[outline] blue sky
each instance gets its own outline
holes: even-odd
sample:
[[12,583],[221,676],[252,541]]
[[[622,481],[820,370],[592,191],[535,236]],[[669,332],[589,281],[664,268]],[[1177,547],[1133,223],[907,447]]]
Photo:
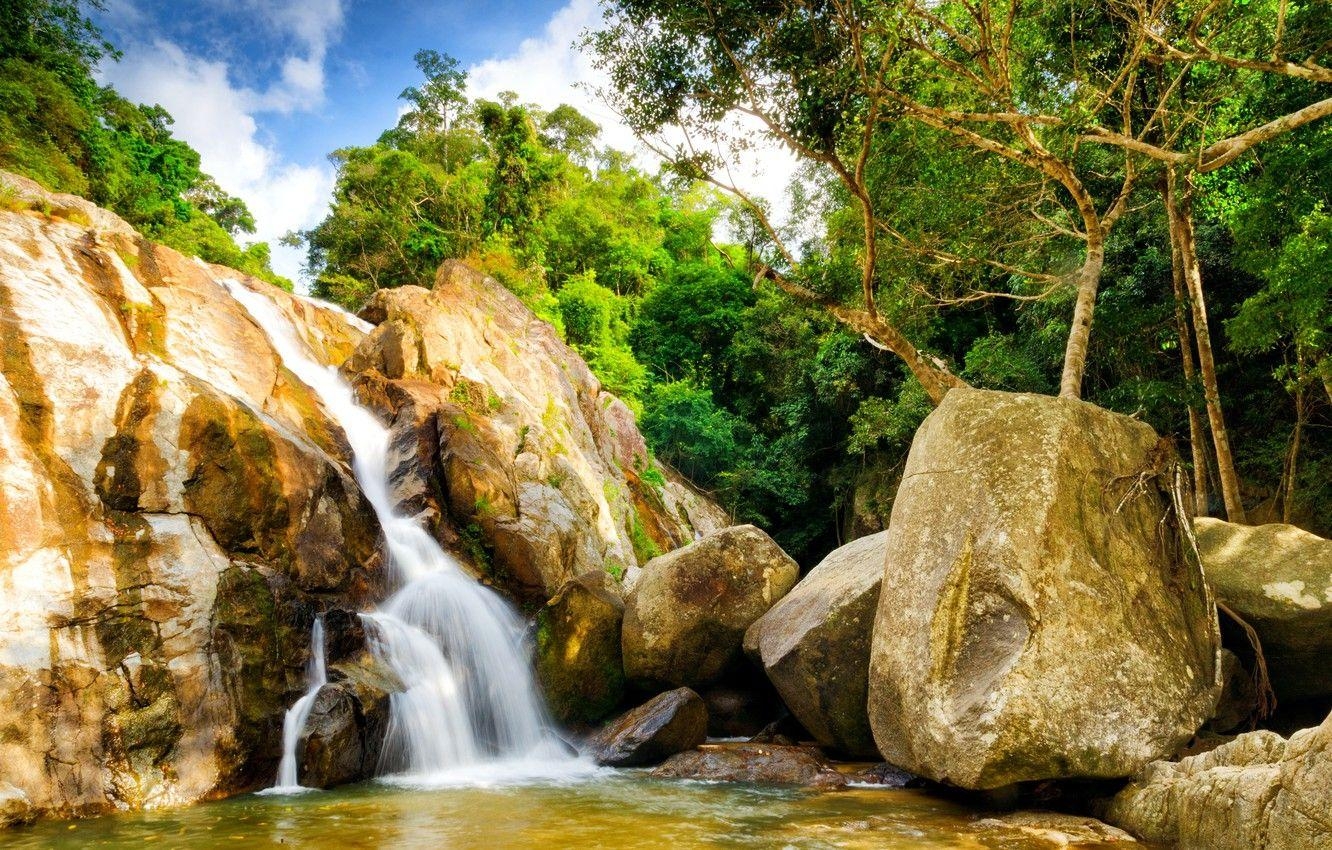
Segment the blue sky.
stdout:
[[[503,90],[515,90],[523,101],[549,108],[569,102],[603,126],[602,142],[624,150],[636,150],[633,137],[585,87],[603,83],[589,60],[572,46],[580,33],[602,20],[598,0],[381,0],[208,0],[109,0],[96,20],[124,55],[119,62],[105,62],[99,75],[135,102],[161,104],[176,118],[175,133],[200,151],[204,170],[248,204],[259,226],[255,238],[273,243],[275,270],[299,280],[301,252],[274,244],[283,233],[313,227],[324,216],[335,175],[326,154],[342,146],[368,144],[398,119],[401,89],[420,80],[411,56],[425,47],[457,57],[469,71],[469,95],[489,98]],[[760,184],[749,188],[772,199],[779,195],[793,168],[788,156],[759,155],[751,168]]]
[[[161,104],[176,117],[175,132],[201,151],[204,167],[227,189],[245,199],[258,219],[258,238],[272,241],[289,230],[311,227],[323,216],[334,175],[325,155],[340,146],[370,143],[397,120],[400,90],[420,80],[411,56],[422,47],[456,56],[471,73],[472,96],[491,96],[505,89],[517,90],[523,99],[550,107],[569,101],[608,125],[615,119],[574,85],[592,77],[591,64],[571,47],[579,32],[600,20],[595,0],[475,0],[467,3],[418,0],[293,0],[281,4],[258,0],[111,0],[96,20],[124,55],[120,62],[105,62],[100,75],[134,101]],[[275,267],[293,278],[299,270],[300,252],[275,248]],[[633,142],[622,129],[607,127],[612,141],[627,146]]]

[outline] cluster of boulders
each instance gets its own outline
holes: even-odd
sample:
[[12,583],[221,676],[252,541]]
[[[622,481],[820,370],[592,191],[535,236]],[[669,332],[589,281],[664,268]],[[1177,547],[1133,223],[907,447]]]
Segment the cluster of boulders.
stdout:
[[[538,671],[559,719],[585,728],[648,693],[658,695],[590,734],[584,751],[605,765],[658,765],[653,775],[723,780],[779,781],[831,788],[846,782],[826,757],[882,760],[924,778],[966,789],[1006,789],[1041,780],[1138,778],[1109,805],[1107,817],[1149,838],[1194,847],[1331,846],[1328,725],[1284,739],[1267,732],[1176,763],[1206,723],[1222,732],[1248,720],[1257,703],[1251,657],[1222,648],[1215,592],[1260,635],[1279,700],[1327,696],[1327,618],[1332,609],[1331,543],[1288,527],[1243,528],[1210,520],[1190,521],[1174,451],[1143,423],[1071,400],[963,389],[951,391],[916,435],[887,529],[838,548],[797,582],[796,567],[765,534],[751,527],[727,528],[633,570],[623,585],[599,575],[585,575],[563,586],[537,616]],[[793,741],[699,746],[708,730],[708,690],[752,679],[759,671],[768,682],[767,719],[789,712]],[[1228,801],[1244,810],[1245,827],[1215,841],[1227,821],[1209,813]]]

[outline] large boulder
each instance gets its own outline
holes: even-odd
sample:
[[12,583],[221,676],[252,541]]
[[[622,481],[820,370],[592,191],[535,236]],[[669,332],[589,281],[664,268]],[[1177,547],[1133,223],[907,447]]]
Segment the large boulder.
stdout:
[[1332,715],[1319,727],[1298,731],[1287,740],[1268,730],[1247,733],[1211,751],[1174,762],[1155,762],[1113,799],[1106,819],[1149,840],[1188,850],[1325,850],[1332,847]]
[[1211,716],[1220,690],[1216,609],[1173,506],[1174,455],[1149,426],[1076,400],[955,388],[921,426],[913,442],[890,522],[884,578],[873,635],[869,684],[869,717],[875,740],[886,761],[938,781],[975,789],[1056,777],[1123,778],[1177,749]]
[[799,572],[797,564],[764,532],[749,524],[725,529],[649,562],[636,577],[627,599],[621,640],[626,676],[647,686],[699,686],[719,681],[740,657],[744,632],[795,585]]
[[303,689],[310,627],[316,612],[333,605],[360,608],[381,592],[378,526],[352,475],[346,438],[312,392],[286,369],[271,342],[224,286],[227,282],[261,292],[292,322],[299,338],[322,363],[340,364],[364,336],[364,325],[335,310],[148,242],[110,213],[1,173],[0,184],[49,213],[0,210],[0,586],[0,765],[37,814],[77,814],[187,802],[271,782],[280,755],[282,715]]
[[707,733],[707,709],[701,697],[689,688],[679,688],[658,695],[608,723],[587,740],[583,749],[597,764],[618,767],[631,767],[655,764],[672,755],[696,747],[705,741]]
[[536,673],[552,715],[563,723],[591,723],[601,720],[614,711],[624,696],[625,684],[620,638],[624,606],[611,576],[599,571],[581,576],[566,583],[538,613],[536,619]]
[[820,743],[854,756],[872,758],[878,755],[870,728],[867,711],[870,642],[884,568],[887,532],[876,533],[854,541],[833,551],[786,595],[748,629],[745,638],[745,651],[760,661],[766,673],[793,714]]
[[462,263],[450,260],[440,267],[432,289],[410,286],[376,292],[362,314],[377,324],[344,366],[362,398],[382,410],[392,423],[393,495],[403,512],[433,520],[440,540],[506,589],[535,603],[544,602],[568,580],[591,571],[623,572],[730,523],[724,511],[672,471],[655,463],[627,405],[602,387],[585,362],[503,285]]
[[706,781],[796,785],[827,790],[845,787],[848,780],[818,753],[806,747],[749,743],[745,744],[703,747],[674,755],[652,771],[653,777],[688,779]]
[[1332,542],[1291,525],[1279,524],[1244,526],[1209,518],[1198,518],[1193,524],[1206,573],[1219,599],[1253,626],[1260,638],[1273,689],[1280,701],[1332,696],[1332,576]]

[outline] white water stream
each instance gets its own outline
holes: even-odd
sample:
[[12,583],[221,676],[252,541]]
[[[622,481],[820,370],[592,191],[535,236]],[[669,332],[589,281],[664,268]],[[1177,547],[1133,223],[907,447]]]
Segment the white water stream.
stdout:
[[[264,331],[286,367],[317,394],[329,415],[342,426],[353,452],[353,471],[383,530],[391,573],[398,589],[376,612],[363,614],[372,654],[399,677],[406,691],[391,695],[391,717],[378,773],[409,784],[452,784],[526,777],[556,777],[586,771],[554,733],[532,675],[522,621],[503,599],[468,576],[415,519],[397,514],[391,497],[387,465],[390,437],[388,429],[356,401],[351,387],[333,367],[319,363],[298,336],[292,324],[271,300],[233,280],[220,281]],[[283,762],[276,790],[297,790],[295,747],[318,688],[313,687],[286,715]],[[322,624],[314,635],[322,679]]]

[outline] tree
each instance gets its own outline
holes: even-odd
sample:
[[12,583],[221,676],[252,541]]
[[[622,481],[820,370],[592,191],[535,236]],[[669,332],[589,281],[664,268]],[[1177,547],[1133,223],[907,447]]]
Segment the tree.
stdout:
[[[682,175],[709,181],[743,199],[773,240],[781,269],[769,265],[762,273],[787,291],[825,307],[842,321],[902,358],[936,403],[947,388],[963,383],[937,358],[922,352],[880,308],[884,293],[879,257],[884,237],[950,268],[980,265],[1027,282],[1016,292],[973,292],[964,299],[1003,297],[1032,300],[1073,288],[1076,295],[1060,393],[1078,397],[1107,235],[1126,208],[1137,175],[1123,159],[1108,164],[1119,179],[1103,187],[1106,162],[1080,156],[1076,131],[1065,117],[1087,111],[1133,119],[1119,104],[1131,94],[1140,53],[1130,44],[1110,53],[1110,67],[1096,67],[1104,84],[1079,69],[1096,63],[1080,54],[1081,42],[1075,39],[1073,61],[1044,61],[1053,54],[1066,54],[1048,11],[1001,2],[806,3],[799,0],[761,4],[740,0],[683,3],[676,0],[622,0],[609,11],[606,28],[587,37],[614,86],[603,94]],[[988,245],[968,256],[936,247],[932,240],[909,238],[893,221],[873,183],[876,159],[885,153],[884,138],[904,120],[918,122],[978,157],[1002,160],[1006,187],[1031,185],[1024,231],[1006,245]],[[754,144],[735,120],[741,118],[836,177],[860,211],[860,303],[856,308],[800,282],[802,263],[756,202],[729,177],[729,160]],[[1046,267],[1011,264],[1002,258],[1009,249],[1031,261],[1030,244],[1061,241],[1040,256]],[[1075,266],[1065,269],[1069,242],[1081,245]],[[673,127],[684,140],[668,144],[659,135]],[[1107,55],[1099,41],[1087,53]],[[1043,237],[1029,232],[1033,225],[1045,228]]]
[[1332,69],[1318,63],[1332,41],[1332,18],[1325,9],[1278,0],[1233,4],[1219,0],[1172,5],[1141,0],[1124,3],[1122,13],[1162,71],[1156,90],[1145,107],[1151,116],[1132,134],[1092,124],[1087,130],[1086,139],[1126,150],[1165,170],[1163,194],[1174,256],[1191,310],[1200,374],[1227,515],[1233,523],[1247,521],[1220,395],[1194,227],[1194,208],[1199,189],[1198,177],[1227,167],[1257,147],[1332,114],[1332,97],[1311,87],[1305,101],[1274,118],[1260,117],[1263,101],[1244,103],[1249,88],[1238,75],[1273,75],[1292,78],[1308,86],[1332,84]]

